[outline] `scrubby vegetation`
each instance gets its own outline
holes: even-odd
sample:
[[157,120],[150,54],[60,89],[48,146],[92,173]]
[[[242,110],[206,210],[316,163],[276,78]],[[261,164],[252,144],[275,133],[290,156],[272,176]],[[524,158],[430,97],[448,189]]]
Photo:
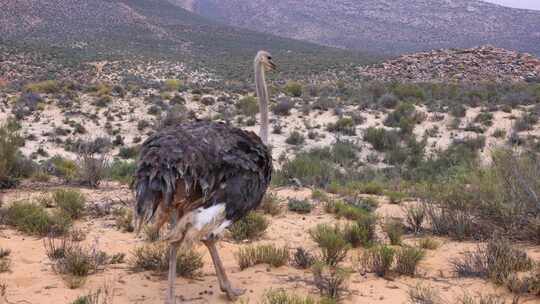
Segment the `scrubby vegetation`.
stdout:
[[245,217],[235,223],[229,228],[232,238],[237,241],[242,241],[247,239],[251,240],[255,239],[259,237],[264,233],[268,226],[268,222],[264,216],[260,214],[255,212],[251,212]]
[[[164,244],[148,244],[135,248],[129,261],[130,267],[135,271],[152,271],[160,273],[164,273],[168,270],[169,262],[169,252],[168,247]],[[203,267],[202,256],[194,250],[182,251],[180,250],[177,255],[177,276],[188,277],[194,277],[199,275],[199,270]]]
[[258,245],[256,246],[249,246],[241,248],[237,253],[236,256],[240,269],[244,269],[255,265],[262,264],[268,264],[273,267],[279,267],[284,265],[288,262],[289,258],[289,251],[288,247],[278,248],[272,245]]

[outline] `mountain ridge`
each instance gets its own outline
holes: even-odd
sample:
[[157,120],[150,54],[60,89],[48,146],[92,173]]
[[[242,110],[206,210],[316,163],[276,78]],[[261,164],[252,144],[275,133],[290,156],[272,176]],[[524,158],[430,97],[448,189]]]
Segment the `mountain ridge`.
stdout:
[[453,47],[465,48],[488,44],[492,44],[499,47],[540,54],[540,11],[510,8],[477,0],[414,0],[410,1],[370,0],[359,2],[344,0],[329,1],[317,0],[276,0],[271,2],[260,0],[169,0],[177,5],[187,8],[194,12],[230,25],[247,28],[280,36],[303,40],[331,46],[375,52],[392,55],[403,53]]

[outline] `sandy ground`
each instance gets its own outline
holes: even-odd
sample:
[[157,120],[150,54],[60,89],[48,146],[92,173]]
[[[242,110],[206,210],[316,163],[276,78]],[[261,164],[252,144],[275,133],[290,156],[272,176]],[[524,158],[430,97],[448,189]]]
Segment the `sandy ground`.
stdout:
[[[12,303],[69,303],[79,296],[95,290],[105,285],[115,294],[111,303],[117,304],[132,303],[163,303],[167,278],[148,272],[132,273],[127,263],[107,266],[105,270],[89,277],[84,287],[73,290],[69,289],[61,277],[53,271],[51,263],[44,253],[43,240],[1,226],[0,231],[0,247],[11,249],[11,272],[0,274],[0,283],[7,284],[7,299]],[[510,301],[511,295],[502,288],[497,288],[492,284],[482,280],[456,278],[452,271],[450,261],[469,249],[474,249],[478,244],[467,242],[456,242],[446,239],[438,238],[442,244],[437,250],[428,251],[426,259],[421,262],[417,276],[413,278],[403,276],[390,279],[383,279],[361,271],[358,261],[363,249],[351,249],[345,264],[353,270],[348,286],[349,290],[342,303],[408,303],[407,291],[418,284],[435,288],[448,303],[453,303],[465,294],[473,296],[480,294],[496,294]],[[239,287],[247,289],[246,295],[242,297],[241,303],[259,303],[264,293],[271,288],[283,288],[300,295],[317,295],[317,291],[311,282],[312,276],[309,270],[299,270],[291,266],[276,268],[260,265],[240,271],[235,258],[235,253],[241,247],[246,245],[223,240],[218,246],[231,280]],[[317,206],[309,215],[301,215],[284,210],[279,216],[269,217],[271,223],[266,233],[256,244],[271,243],[279,246],[286,245],[291,249],[301,246],[313,251],[317,250],[307,231],[320,223],[331,223],[336,222],[332,215],[326,214],[321,206]],[[133,249],[144,242],[132,233],[124,233],[114,228],[114,217],[78,221],[77,226],[88,233],[84,243],[90,244],[97,242],[100,249],[110,254],[125,253],[128,261]],[[225,296],[220,292],[209,255],[203,247],[198,247],[199,252],[204,253],[204,266],[201,276],[196,279],[177,278],[176,283],[176,293],[179,303],[227,303]],[[121,202],[129,199],[129,189],[113,184],[107,184],[98,191],[82,189],[91,204],[114,200]],[[46,185],[26,185],[21,189],[4,192],[4,203],[39,195],[52,189]],[[403,215],[402,206],[386,204],[384,198],[374,197],[382,203],[376,212],[382,217]],[[288,197],[309,198],[311,193],[309,189],[294,190],[290,189],[273,189],[285,204]],[[536,261],[540,261],[540,247],[526,247],[527,251]],[[414,244],[417,238],[409,234],[405,239],[405,243]],[[522,299],[521,303],[540,303],[538,299]]]

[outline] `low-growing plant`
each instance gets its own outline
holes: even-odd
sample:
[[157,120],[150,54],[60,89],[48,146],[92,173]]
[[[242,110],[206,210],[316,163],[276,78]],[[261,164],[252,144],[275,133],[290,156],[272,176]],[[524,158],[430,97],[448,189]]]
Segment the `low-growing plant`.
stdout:
[[362,246],[367,247],[371,246],[373,238],[372,232],[369,227],[362,226],[357,223],[345,225],[342,231],[343,236],[348,243],[354,248]]
[[249,246],[240,248],[236,255],[237,260],[240,268],[242,270],[249,267],[260,264],[268,264],[273,267],[279,267],[284,265],[288,262],[289,258],[289,250],[287,247],[279,248],[272,245],[258,245],[256,246]]
[[116,160],[109,166],[107,176],[111,179],[126,184],[130,184],[133,179],[135,171],[137,166],[135,161],[124,161]]
[[344,260],[350,247],[349,243],[345,239],[339,226],[335,226],[333,227],[326,224],[320,224],[310,231],[311,238],[317,243],[321,251],[321,258],[327,265],[334,266]]
[[278,289],[276,290],[270,290],[265,293],[264,298],[262,303],[265,304],[316,304],[316,301],[312,298],[308,296],[306,297],[302,297],[295,294],[289,294],[284,290]]
[[[168,247],[164,244],[148,244],[135,248],[132,254],[132,258],[128,262],[134,271],[153,271],[157,273],[163,273],[167,271],[169,266],[169,252]],[[190,278],[195,277],[199,275],[199,271],[203,266],[202,255],[195,251],[191,250],[184,251],[180,249],[177,254],[176,270],[178,276]]]
[[121,230],[127,232],[133,232],[135,228],[134,226],[133,211],[132,209],[128,208],[122,208],[115,211],[116,221],[116,227]]
[[452,261],[454,267],[454,271],[460,276],[469,277],[478,277],[487,278],[497,284],[503,284],[513,273],[521,271],[526,271],[532,269],[533,265],[532,261],[525,252],[512,246],[510,242],[506,239],[498,237],[494,237],[488,241],[486,245],[480,246],[474,251],[466,252],[463,257]]
[[31,234],[45,235],[49,233],[60,234],[66,233],[72,223],[69,215],[62,212],[55,212],[51,214],[48,213],[43,206],[26,201],[18,201],[13,203],[7,208],[5,217],[7,225],[11,225],[23,232]]
[[443,304],[445,303],[442,299],[437,289],[431,286],[427,286],[419,284],[417,284],[414,288],[410,288],[408,292],[408,297],[411,304]]
[[311,212],[313,205],[306,199],[302,200],[296,199],[289,199],[288,206],[288,210],[294,212],[302,214],[306,214]]
[[10,271],[11,261],[9,258],[10,253],[11,255],[11,250],[2,248],[0,248],[0,273],[2,273]]
[[287,144],[296,146],[301,145],[305,142],[305,138],[303,134],[297,131],[292,131],[286,139],[285,141]]
[[51,260],[57,260],[65,257],[67,251],[69,251],[72,246],[72,242],[70,238],[65,236],[61,237],[57,237],[53,235],[48,235],[43,241],[44,246],[47,257]]
[[80,191],[72,189],[58,189],[52,194],[53,201],[58,208],[70,216],[71,218],[76,219],[80,218],[84,212],[86,200],[84,196]]
[[268,214],[273,216],[277,215],[282,212],[281,211],[281,207],[279,202],[279,198],[275,194],[271,193],[266,193],[260,206],[260,209],[264,212],[262,213]]
[[418,233],[422,230],[422,226],[426,216],[426,209],[422,206],[421,205],[417,206],[411,205],[412,206],[408,206],[405,208],[406,214],[406,222],[408,226],[414,233]]
[[416,270],[419,262],[425,257],[425,253],[423,249],[413,247],[409,247],[405,246],[397,250],[395,254],[395,271],[399,274],[413,276],[416,274]]
[[315,257],[310,253],[302,247],[298,247],[300,248],[297,248],[293,256],[292,261],[294,265],[295,266],[301,269],[307,269],[311,267],[315,262]]
[[321,296],[336,300],[339,300],[343,293],[347,291],[346,284],[351,272],[346,269],[339,267],[332,267],[320,262],[318,262],[313,265],[312,270],[314,278],[315,285],[319,290]]
[[362,263],[364,267],[367,271],[372,272],[381,277],[385,277],[391,269],[394,262],[395,250],[389,246],[383,245],[378,245],[370,248],[365,251],[362,259]]
[[229,228],[232,238],[237,241],[242,241],[247,239],[252,240],[257,238],[261,236],[266,230],[268,226],[268,222],[264,216],[255,212],[251,212],[240,220],[236,222]]
[[402,240],[402,237],[404,233],[404,227],[403,223],[399,220],[395,219],[390,219],[385,222],[383,226],[383,230],[387,235],[390,241],[391,246],[392,245],[400,245]]
[[433,238],[428,237],[420,239],[419,239],[417,244],[418,246],[419,247],[423,249],[433,250],[437,249],[440,245],[440,243],[436,240]]

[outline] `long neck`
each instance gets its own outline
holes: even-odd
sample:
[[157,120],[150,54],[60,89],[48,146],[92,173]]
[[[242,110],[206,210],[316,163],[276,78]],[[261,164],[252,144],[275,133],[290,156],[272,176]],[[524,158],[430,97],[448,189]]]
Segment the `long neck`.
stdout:
[[268,112],[268,92],[265,79],[265,74],[263,66],[257,61],[255,61],[255,81],[258,99],[259,99],[260,114],[261,118],[260,133],[259,135],[262,140],[264,144],[268,144],[268,127],[269,123]]

